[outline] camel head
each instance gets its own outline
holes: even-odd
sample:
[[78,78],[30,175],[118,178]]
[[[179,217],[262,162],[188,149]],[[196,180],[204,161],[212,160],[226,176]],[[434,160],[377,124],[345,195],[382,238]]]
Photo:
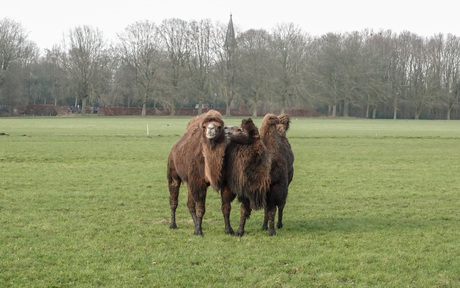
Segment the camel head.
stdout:
[[277,130],[280,135],[286,137],[286,132],[289,128],[290,122],[290,117],[286,114],[282,114],[278,116],[279,122],[280,123],[276,125]]
[[224,130],[225,132],[225,137],[228,145],[231,141],[232,142],[240,144],[247,144],[248,140],[248,136],[245,132],[241,126],[225,126]]
[[224,130],[226,138],[228,138],[232,136],[233,135],[239,135],[244,133],[242,128],[240,127],[242,126],[227,126],[227,124],[224,128]]
[[276,131],[276,124],[277,126],[280,122],[280,120],[277,115],[269,113],[264,116],[261,126],[260,133],[262,135],[267,135]]
[[280,114],[282,115],[278,115],[279,122],[281,123],[278,123],[282,125],[286,128],[285,129],[286,132],[289,128],[290,123],[290,119],[289,115],[285,114]]
[[250,144],[255,140],[260,138],[258,129],[253,122],[251,118],[247,119],[243,119],[240,126],[225,126],[225,136],[229,143],[230,141],[239,144]]
[[208,117],[206,118],[205,118],[201,125],[203,132],[204,135],[207,139],[212,140],[217,140],[224,136],[224,124],[222,120],[217,118],[212,117]]

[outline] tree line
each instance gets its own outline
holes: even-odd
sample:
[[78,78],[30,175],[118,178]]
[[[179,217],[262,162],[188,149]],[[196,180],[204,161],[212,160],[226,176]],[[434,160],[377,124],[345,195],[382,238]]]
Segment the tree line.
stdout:
[[261,108],[269,111],[293,108],[317,110],[321,115],[370,118],[435,119],[460,119],[459,106],[460,80],[460,37],[453,35],[436,34],[431,37],[422,37],[408,31],[397,34],[389,30],[374,31],[369,29],[345,33],[330,33],[313,37],[292,23],[279,24],[269,32],[263,29],[236,30],[230,17],[229,24],[213,23],[208,19],[197,21],[186,21],[179,19],[167,19],[158,24],[147,20],[133,23],[119,33],[113,42],[109,42],[97,28],[81,26],[70,29],[63,41],[42,52],[28,37],[21,23],[5,18],[0,20],[0,108],[11,113],[15,108],[28,104],[81,105],[84,114],[87,106],[111,106],[142,107],[142,115],[146,114],[147,107],[166,108],[173,116],[179,108],[198,108],[200,113],[204,104],[217,108],[225,108],[228,116],[232,108],[250,109],[254,117]]

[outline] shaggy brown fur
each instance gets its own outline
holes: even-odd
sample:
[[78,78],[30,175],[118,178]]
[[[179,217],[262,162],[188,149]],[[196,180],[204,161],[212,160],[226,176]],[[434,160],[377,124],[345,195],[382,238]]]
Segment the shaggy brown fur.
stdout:
[[257,128],[254,124],[251,118],[242,121],[241,128],[233,128],[226,151],[224,169],[224,180],[221,193],[222,199],[222,212],[224,216],[225,226],[225,232],[230,234],[234,233],[230,223],[229,217],[231,209],[231,203],[236,196],[241,204],[240,212],[241,210],[240,224],[236,234],[241,237],[244,233],[245,220],[249,219],[252,209],[258,210],[265,206],[266,195],[270,182],[270,160],[267,149],[261,139]]
[[[276,126],[276,128],[281,140],[279,143],[279,148],[280,156],[284,157],[286,162],[287,172],[287,177],[288,181],[287,186],[290,184],[293,178],[294,170],[293,166],[294,158],[293,152],[290,144],[286,136],[286,133],[289,128],[290,124],[290,117],[286,114],[282,114],[278,116],[279,122]],[[288,193],[288,187],[285,189],[287,190],[281,189],[282,192],[276,195],[270,194],[274,199],[275,204],[278,208],[278,219],[277,228],[282,228],[283,226],[282,220],[283,216],[283,212],[287,197]],[[266,208],[264,221],[262,229],[267,231],[268,227],[268,212]]]
[[282,114],[278,116],[280,122],[277,126],[278,133],[279,133],[282,138],[284,144],[284,148],[286,152],[285,156],[286,156],[288,168],[288,184],[290,184],[293,178],[294,168],[293,169],[294,157],[293,152],[290,144],[286,136],[286,132],[287,132],[290,126],[290,119],[289,115],[285,114]]
[[195,225],[194,235],[203,235],[202,228],[202,219],[205,212],[205,203],[207,188],[210,184],[217,192],[221,186],[223,161],[226,147],[226,143],[222,115],[217,111],[211,110],[206,113],[196,117],[187,125],[187,130],[184,134],[173,146],[168,157],[167,176],[170,194],[171,218],[170,229],[177,229],[175,216],[175,212],[178,205],[178,197],[181,183],[186,181],[188,190],[188,199],[187,206],[190,212]]
[[271,161],[270,177],[271,181],[269,191],[267,195],[265,210],[265,216],[263,230],[268,228],[270,237],[276,234],[274,227],[274,220],[276,212],[277,205],[279,209],[278,229],[282,227],[282,216],[288,192],[288,186],[293,176],[293,170],[292,166],[294,159],[290,145],[285,135],[290,123],[288,115],[280,115],[280,117],[273,114],[267,114],[263,120],[260,131],[261,137],[269,152],[269,156]]

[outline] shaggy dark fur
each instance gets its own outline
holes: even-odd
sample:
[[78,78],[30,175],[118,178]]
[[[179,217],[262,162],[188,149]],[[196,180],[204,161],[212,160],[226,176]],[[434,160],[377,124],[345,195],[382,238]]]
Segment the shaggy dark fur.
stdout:
[[261,137],[269,152],[269,156],[271,161],[270,178],[270,188],[267,195],[265,210],[265,216],[263,228],[269,230],[268,234],[271,236],[276,234],[274,226],[274,220],[276,213],[276,207],[278,207],[279,213],[277,228],[283,227],[282,220],[283,211],[288,193],[288,184],[292,181],[293,173],[293,165],[294,157],[288,141],[285,135],[290,123],[289,117],[286,115],[277,116],[273,114],[267,114],[263,120],[260,131]]
[[233,131],[229,137],[230,141],[226,149],[224,167],[224,179],[221,193],[222,199],[222,212],[224,216],[225,226],[225,233],[234,234],[229,217],[231,209],[231,203],[236,196],[241,204],[240,212],[241,210],[240,224],[236,234],[241,237],[244,233],[245,220],[249,219],[252,209],[258,210],[265,207],[266,195],[270,182],[270,160],[267,149],[261,139],[257,128],[254,124],[251,118],[242,121],[240,128],[233,127]]
[[[294,155],[290,144],[286,136],[286,133],[289,128],[290,124],[290,117],[286,114],[282,114],[278,116],[279,122],[276,126],[276,128],[281,140],[279,143],[279,148],[280,156],[284,157],[286,162],[287,172],[287,177],[288,181],[287,186],[290,184],[293,178],[294,170],[293,165],[294,159]],[[270,194],[274,201],[274,203],[278,208],[278,219],[277,228],[282,228],[283,226],[282,220],[283,216],[283,212],[287,197],[288,193],[288,187],[285,189],[287,190],[281,189],[282,192],[276,195]],[[267,231],[268,227],[268,212],[266,208],[264,221],[262,229]],[[278,168],[282,166],[277,166]]]
[[205,203],[207,188],[210,184],[216,191],[220,190],[222,178],[222,170],[226,144],[224,129],[224,123],[221,114],[217,111],[211,110],[206,113],[196,117],[187,125],[187,130],[184,134],[173,146],[168,157],[167,174],[170,195],[171,217],[170,229],[177,229],[175,216],[175,212],[178,205],[178,198],[181,182],[187,182],[188,194],[188,199],[187,206],[190,212],[195,225],[194,235],[203,235],[202,228],[202,219],[205,212]]

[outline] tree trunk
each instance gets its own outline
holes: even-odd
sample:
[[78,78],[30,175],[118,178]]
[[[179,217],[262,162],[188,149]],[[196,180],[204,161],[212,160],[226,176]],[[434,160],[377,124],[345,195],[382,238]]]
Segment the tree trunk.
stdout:
[[224,115],[228,116],[231,116],[231,105],[228,103],[226,103],[226,114]]
[[376,113],[377,109],[375,105],[373,108],[372,117],[372,119],[376,119]]
[[145,117],[147,112],[146,110],[147,106],[146,108],[147,102],[147,92],[142,93],[144,94],[142,98],[142,109],[141,116],[144,117]]
[[203,107],[202,102],[201,100],[199,101],[198,102],[198,115],[201,115],[202,113],[202,105]]
[[349,116],[348,113],[349,115],[348,111],[349,107],[349,103],[346,99],[344,102],[344,106],[343,115],[344,117],[348,117]]
[[256,118],[254,117],[257,117],[257,107],[256,103],[253,107],[252,116],[252,117]]
[[332,107],[331,117],[336,117],[337,105],[335,104],[333,104]]
[[141,116],[145,117],[146,115],[146,103],[144,100],[142,107],[142,109]]
[[86,113],[86,101],[87,97],[83,97],[82,99],[82,103],[81,114],[83,117]]
[[397,100],[395,96],[393,103],[393,119],[396,120],[397,118],[397,113],[398,109]]

